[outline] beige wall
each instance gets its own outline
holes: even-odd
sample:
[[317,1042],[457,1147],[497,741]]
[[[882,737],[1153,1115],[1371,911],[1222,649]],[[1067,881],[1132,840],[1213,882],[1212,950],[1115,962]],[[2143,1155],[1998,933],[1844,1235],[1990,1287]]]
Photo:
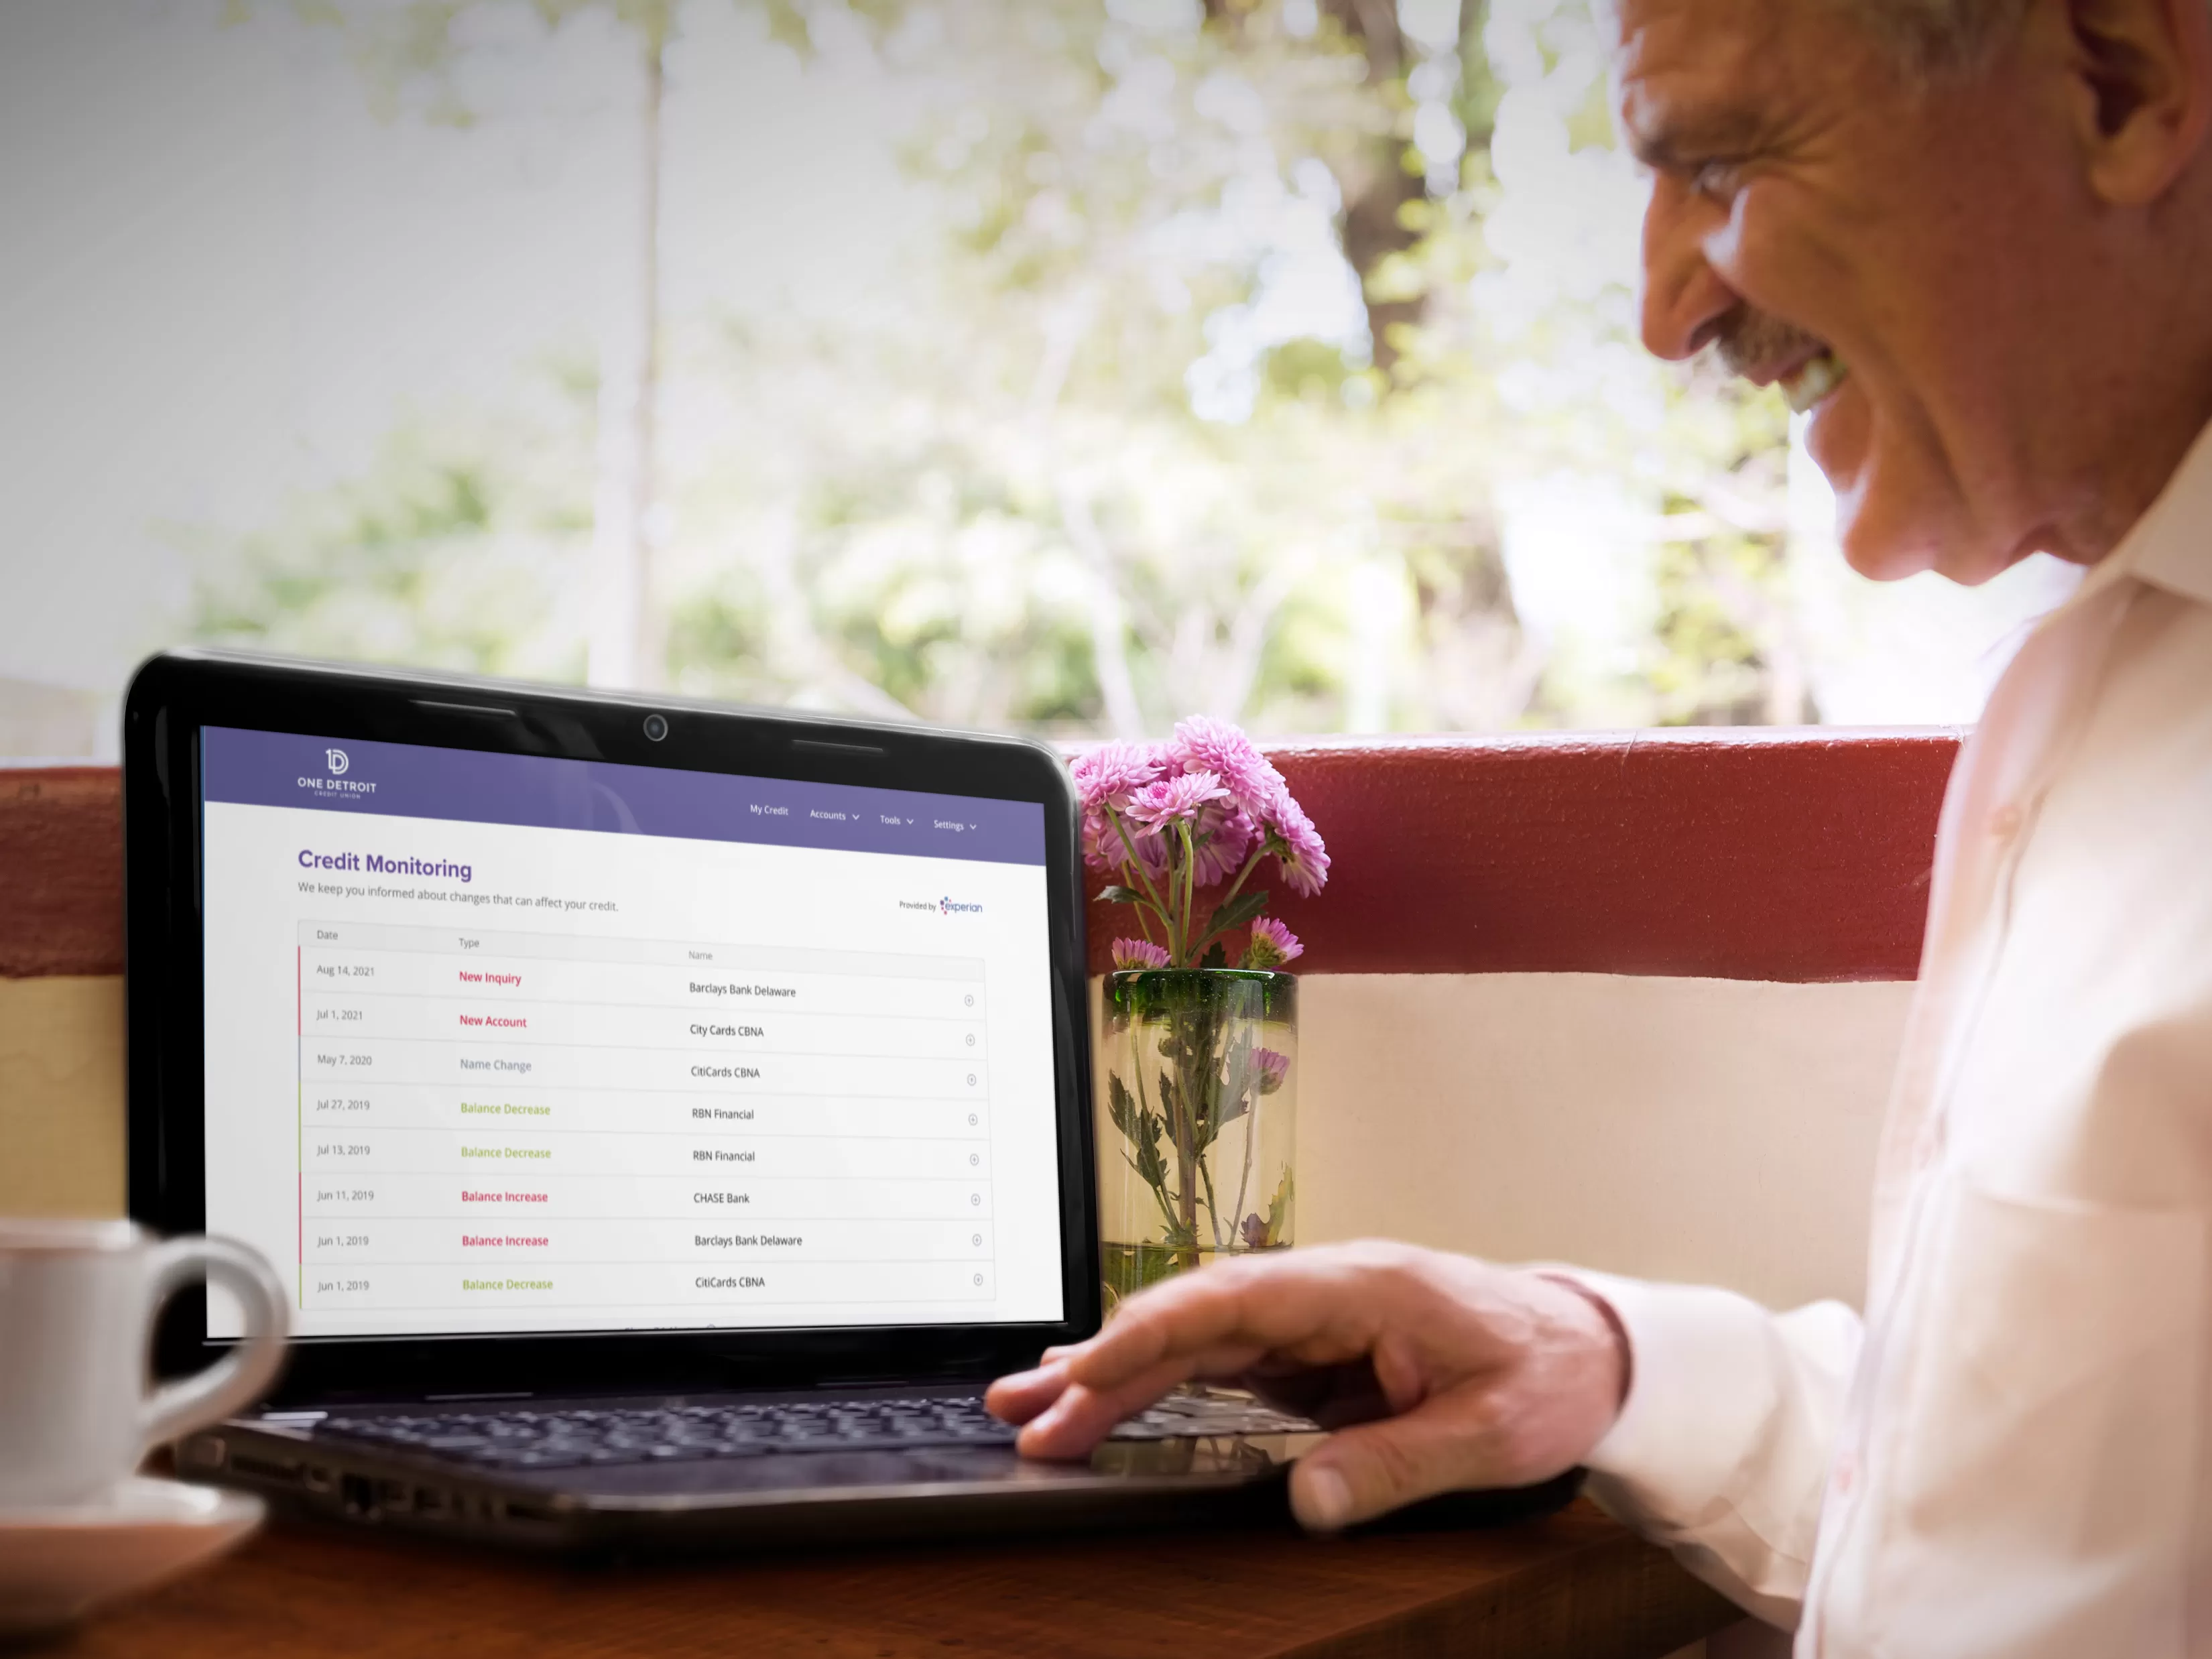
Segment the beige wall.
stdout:
[[1911,986],[1891,983],[1815,986],[1578,975],[1305,976],[1301,984],[1298,1238],[1311,1243],[1379,1233],[1507,1260],[1556,1259],[1646,1276],[1723,1284],[1778,1307],[1828,1295],[1859,1301],[1875,1142]]
[[121,1213],[125,1206],[123,988],[119,976],[0,979],[0,1215],[97,1215]]

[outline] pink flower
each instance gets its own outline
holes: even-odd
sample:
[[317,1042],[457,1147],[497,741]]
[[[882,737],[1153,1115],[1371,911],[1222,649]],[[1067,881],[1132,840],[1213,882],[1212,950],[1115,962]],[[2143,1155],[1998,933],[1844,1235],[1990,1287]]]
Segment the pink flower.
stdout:
[[1290,1057],[1279,1052],[1264,1048],[1254,1050],[1254,1059],[1260,1078],[1260,1091],[1263,1096],[1279,1091],[1286,1079],[1290,1066]]
[[1108,873],[1118,873],[1134,880],[1131,868],[1131,848],[1146,871],[1157,878],[1164,872],[1167,851],[1157,837],[1146,836],[1136,826],[1127,826],[1127,840],[1124,840],[1124,829],[1116,825],[1109,808],[1103,806],[1083,814],[1082,841],[1085,861],[1091,869]]
[[1279,920],[1264,916],[1253,924],[1243,965],[1249,969],[1270,969],[1291,962],[1303,954],[1303,945]]
[[[1162,745],[1110,742],[1083,755],[1070,768],[1082,807],[1083,851],[1086,865],[1103,872],[1120,870],[1128,862],[1129,850],[1113,820],[1115,814],[1127,814],[1131,797],[1158,777],[1165,764]],[[1139,855],[1156,874],[1164,861],[1140,847]]]
[[1208,771],[1192,771],[1168,776],[1139,790],[1131,801],[1129,817],[1145,828],[1141,846],[1149,862],[1156,847],[1169,859],[1180,853],[1180,836],[1173,833],[1178,825],[1188,824],[1193,843],[1192,870],[1194,887],[1205,890],[1226,880],[1239,869],[1261,832],[1217,775]]
[[1200,714],[1178,724],[1172,740],[1164,746],[1164,764],[1190,773],[1210,773],[1218,777],[1238,807],[1255,821],[1273,817],[1277,801],[1286,793],[1282,775],[1237,726]]
[[[1164,744],[1104,743],[1082,755],[1070,768],[1081,804],[1084,861],[1129,890],[1116,897],[1146,904],[1174,938],[1196,937],[1205,910],[1183,897],[1236,883],[1239,893],[1256,860],[1272,855],[1291,888],[1310,896],[1326,884],[1329,858],[1310,818],[1293,800],[1279,772],[1236,726],[1195,715],[1178,725],[1172,739]],[[1265,966],[1286,962],[1300,952],[1296,939],[1284,930],[1279,937],[1255,933],[1252,951]]]
[[1132,793],[1160,776],[1166,766],[1164,746],[1115,741],[1106,743],[1079,757],[1070,769],[1082,805],[1087,811],[1108,803],[1120,809]]
[[1170,963],[1170,955],[1164,948],[1146,940],[1123,938],[1115,939],[1111,946],[1112,958],[1117,970],[1123,971],[1166,968]]
[[1330,862],[1322,842],[1308,816],[1285,793],[1277,804],[1277,815],[1271,827],[1277,843],[1279,867],[1285,883],[1300,894],[1311,897],[1326,884]]
[[1325,884],[1330,861],[1310,819],[1293,799],[1279,772],[1237,726],[1205,716],[1194,716],[1177,725],[1173,738],[1156,752],[1171,782],[1175,773],[1214,778],[1249,830],[1242,836],[1224,827],[1231,817],[1213,808],[1194,823],[1194,833],[1212,838],[1194,870],[1198,886],[1208,886],[1234,875],[1256,842],[1264,836],[1274,846],[1283,878],[1294,890],[1310,897]]
[[1150,833],[1158,834],[1180,823],[1196,826],[1201,811],[1211,804],[1226,800],[1229,795],[1217,775],[1205,771],[1172,775],[1145,786],[1131,796],[1127,815]]
[[1240,869],[1260,833],[1251,819],[1239,808],[1223,809],[1226,803],[1217,803],[1202,811],[1194,836],[1194,885],[1202,890],[1229,879]]

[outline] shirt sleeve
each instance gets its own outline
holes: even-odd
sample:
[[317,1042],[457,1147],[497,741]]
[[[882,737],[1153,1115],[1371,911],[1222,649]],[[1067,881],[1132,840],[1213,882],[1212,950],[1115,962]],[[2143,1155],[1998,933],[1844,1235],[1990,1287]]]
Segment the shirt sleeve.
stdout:
[[1564,1274],[1612,1307],[1628,1338],[1632,1362],[1630,1391],[1614,1425],[1588,1458],[1589,1494],[1618,1519],[1671,1550],[1688,1570],[1766,1623],[1794,1629],[1806,1589],[1826,1479],[1862,1337],[1859,1316],[1839,1302],[1820,1302],[1778,1316],[1748,1298],[1716,1289],[1650,1283],[1576,1270]]

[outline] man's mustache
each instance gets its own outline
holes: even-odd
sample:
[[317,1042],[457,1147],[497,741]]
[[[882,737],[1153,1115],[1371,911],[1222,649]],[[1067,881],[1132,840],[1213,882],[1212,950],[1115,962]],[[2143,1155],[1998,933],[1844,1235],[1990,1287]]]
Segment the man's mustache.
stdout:
[[1771,378],[1777,370],[1826,350],[1826,343],[1796,325],[1747,306],[1740,306],[1720,322],[1713,342],[1722,364],[1734,375],[1751,380],[1763,374]]

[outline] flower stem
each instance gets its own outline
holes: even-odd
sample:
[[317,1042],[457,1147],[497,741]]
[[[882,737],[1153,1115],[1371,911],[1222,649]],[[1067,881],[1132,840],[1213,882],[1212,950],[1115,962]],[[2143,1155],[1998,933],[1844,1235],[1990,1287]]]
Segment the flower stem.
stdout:
[[1195,950],[1190,940],[1190,933],[1195,930],[1194,905],[1194,871],[1195,859],[1189,823],[1182,822],[1177,823],[1177,831],[1182,851],[1183,880],[1182,902],[1183,943],[1182,966],[1194,966]]
[[[1262,1107],[1262,1097],[1258,1093],[1249,1063],[1239,1067],[1241,1085],[1250,1091],[1244,1111],[1240,1115],[1243,1127],[1244,1145],[1231,1231],[1232,1240],[1242,1240],[1244,1206],[1260,1132],[1259,1116]],[[1248,1035],[1244,1052],[1249,1055],[1250,1045]]]
[[1114,825],[1127,855],[1127,869],[1137,878],[1169,932],[1172,955],[1174,933],[1173,917],[1146,870],[1120,814],[1109,806],[1105,809],[1108,818]]
[[[1228,890],[1217,902],[1217,913],[1234,901],[1251,873],[1267,851],[1264,840],[1261,848],[1251,855]],[[1225,928],[1214,928],[1210,931],[1193,946],[1194,951],[1200,949],[1229,930]]]

